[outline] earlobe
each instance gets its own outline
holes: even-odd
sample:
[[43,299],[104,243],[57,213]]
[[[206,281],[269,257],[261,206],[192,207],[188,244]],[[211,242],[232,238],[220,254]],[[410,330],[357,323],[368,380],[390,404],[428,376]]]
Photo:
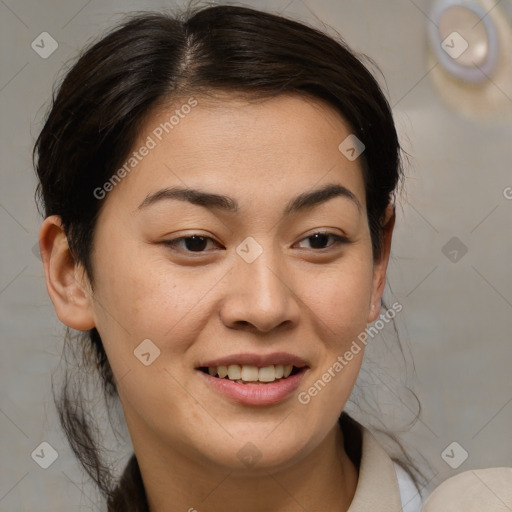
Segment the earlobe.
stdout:
[[92,296],[87,278],[71,254],[59,215],[46,217],[40,229],[39,238],[40,249],[45,273],[46,286],[59,320],[69,327],[79,330],[91,330],[95,325],[92,308]]
[[389,260],[392,236],[395,222],[395,210],[394,205],[390,204],[386,208],[383,220],[384,231],[383,232],[382,249],[379,258],[374,262],[373,281],[373,286],[370,309],[368,317],[368,323],[374,322],[380,314],[381,301],[386,282],[386,274]]

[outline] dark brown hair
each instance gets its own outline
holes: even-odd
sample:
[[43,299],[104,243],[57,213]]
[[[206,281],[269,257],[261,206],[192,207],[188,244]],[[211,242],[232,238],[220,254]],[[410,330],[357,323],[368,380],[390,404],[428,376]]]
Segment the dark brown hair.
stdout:
[[[94,275],[90,259],[96,220],[103,203],[92,192],[107,182],[127,158],[146,119],[151,112],[178,97],[225,92],[256,98],[266,98],[285,93],[295,93],[324,100],[341,114],[365,148],[361,160],[366,191],[367,213],[375,258],[380,255],[383,231],[382,220],[385,209],[392,202],[402,175],[401,152],[390,107],[374,76],[340,38],[336,39],[318,30],[284,17],[243,7],[215,6],[201,9],[188,9],[180,15],[152,12],[135,13],[100,40],[83,51],[53,94],[51,108],[34,147],[34,165],[40,181],[36,192],[45,216],[60,215],[72,255],[82,265],[94,288]],[[67,373],[64,388],[56,402],[61,422],[74,452],[107,501],[109,511],[146,511],[147,505],[137,460],[134,454],[125,469],[120,482],[114,483],[113,475],[103,460],[94,424],[85,406],[81,385],[72,385]],[[117,397],[115,381],[98,331],[93,329],[83,334],[81,362],[98,370],[107,403]]]

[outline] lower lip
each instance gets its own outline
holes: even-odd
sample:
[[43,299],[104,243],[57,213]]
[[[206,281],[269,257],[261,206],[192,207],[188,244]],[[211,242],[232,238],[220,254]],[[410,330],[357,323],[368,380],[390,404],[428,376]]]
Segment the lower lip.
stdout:
[[238,403],[245,405],[272,405],[280,403],[292,394],[298,387],[308,368],[304,367],[296,374],[280,380],[264,384],[240,384],[233,381],[212,376],[200,370],[197,370],[210,386],[228,398]]

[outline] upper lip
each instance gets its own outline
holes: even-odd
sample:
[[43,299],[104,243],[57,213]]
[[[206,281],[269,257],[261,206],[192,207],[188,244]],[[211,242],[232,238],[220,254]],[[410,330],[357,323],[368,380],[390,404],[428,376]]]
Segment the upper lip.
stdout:
[[237,365],[249,365],[259,367],[259,368],[272,365],[292,365],[299,368],[307,366],[307,364],[305,360],[295,355],[283,352],[275,352],[277,353],[263,354],[255,354],[247,353],[235,354],[203,362],[198,367],[211,367]]

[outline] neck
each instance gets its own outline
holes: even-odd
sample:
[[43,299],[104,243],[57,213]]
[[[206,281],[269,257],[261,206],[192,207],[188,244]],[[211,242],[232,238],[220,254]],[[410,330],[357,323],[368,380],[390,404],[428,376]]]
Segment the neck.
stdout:
[[150,512],[172,512],[176,511],[191,512],[232,512],[240,510],[247,512],[259,512],[266,509],[275,512],[295,512],[301,510],[321,510],[341,512],[347,511],[354,496],[358,478],[357,470],[345,451],[343,445],[343,434],[337,423],[323,441],[312,451],[292,466],[277,471],[263,470],[240,473],[237,469],[229,469],[206,463],[200,464],[183,454],[165,447],[165,458],[161,447],[142,446],[136,451],[144,484]]

